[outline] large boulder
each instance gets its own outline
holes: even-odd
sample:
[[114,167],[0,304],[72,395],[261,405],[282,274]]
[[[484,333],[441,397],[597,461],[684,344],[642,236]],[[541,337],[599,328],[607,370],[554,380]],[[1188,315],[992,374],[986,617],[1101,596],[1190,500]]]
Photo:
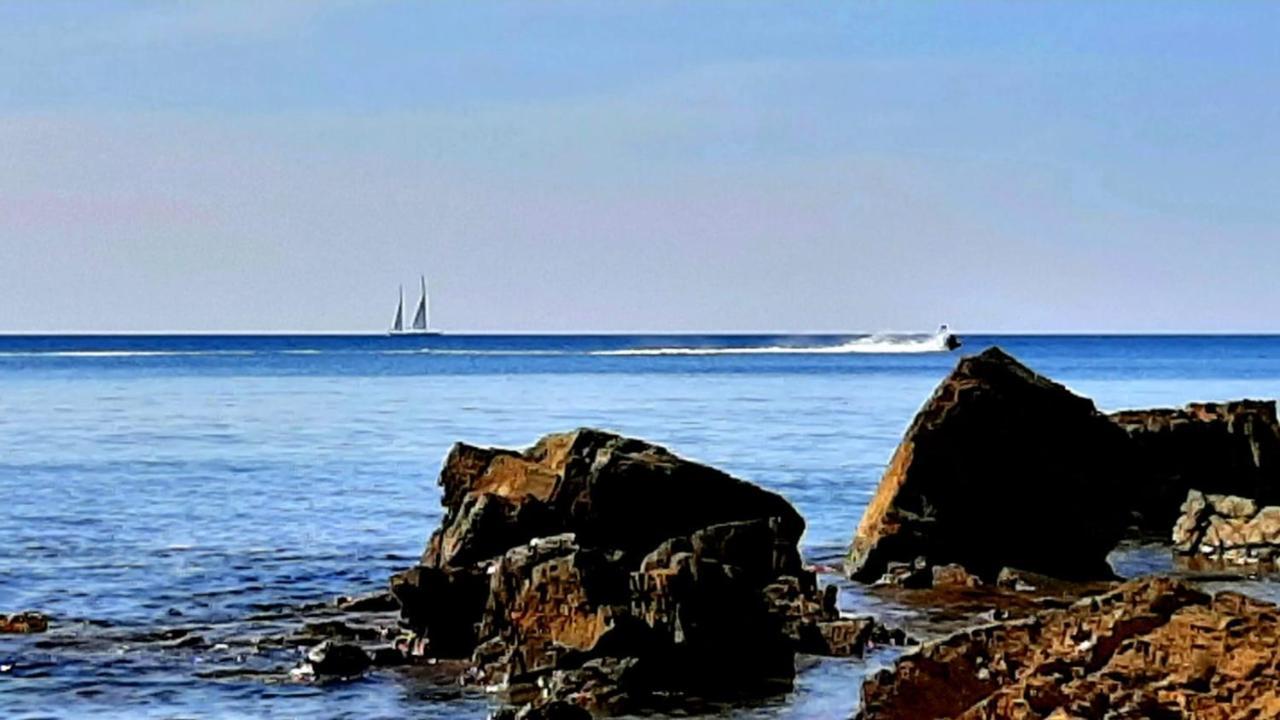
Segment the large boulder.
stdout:
[[638,560],[661,542],[713,524],[770,517],[780,518],[785,537],[796,542],[805,528],[802,518],[782,497],[710,467],[685,460],[654,444],[586,428],[547,436],[522,453],[456,444],[447,458],[439,479],[446,513],[440,529],[432,536],[422,562],[433,567],[460,566],[496,558],[509,548],[539,537],[571,532],[585,545],[621,550],[629,560]]
[[406,644],[408,655],[470,659],[467,681],[507,691],[511,699],[535,696],[529,714],[573,706],[604,714],[626,712],[679,698],[724,699],[782,691],[792,686],[796,652],[858,655],[868,642],[905,640],[870,621],[839,617],[833,592],[820,592],[814,573],[803,566],[798,547],[804,521],[782,497],[711,468],[685,460],[655,445],[594,429],[547,436],[523,452],[455,445],[439,477],[446,512],[419,565],[392,578],[391,588],[412,641]]
[[859,720],[914,720],[918,718],[959,718],[965,720],[1022,720],[1026,718],[1256,718],[1280,716],[1280,614],[1275,606],[1230,592],[1211,597],[1180,582],[1161,577],[1132,581],[1109,593],[1025,619],[985,625],[927,645],[899,660],[896,666],[866,679]]
[[1243,496],[1256,499],[1264,504],[1280,505],[1280,428],[1274,401],[1241,400],[1224,403],[1193,403],[1182,409],[1131,410],[1114,413],[1110,417],[1130,435],[1134,462],[1134,474],[1129,483],[1133,523],[1145,534],[1165,536],[1179,515],[1179,507],[1192,489],[1210,494]]
[[1116,488],[1126,478],[1127,435],[1090,401],[1034,372],[994,346],[978,355],[962,359],[918,413],[898,447],[856,532],[845,569],[853,579],[877,580],[893,562],[911,563],[922,557],[932,564],[957,563],[989,581],[1003,568],[1010,566],[1070,579],[1112,577],[1106,558],[1125,530],[1125,501],[1116,502]]

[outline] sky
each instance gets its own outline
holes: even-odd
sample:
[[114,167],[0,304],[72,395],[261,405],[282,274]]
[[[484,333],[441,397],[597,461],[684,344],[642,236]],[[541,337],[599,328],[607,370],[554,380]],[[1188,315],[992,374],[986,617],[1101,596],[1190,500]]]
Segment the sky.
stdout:
[[860,332],[931,329],[943,321],[963,332],[1280,332],[1280,3],[1078,2],[583,2],[414,2],[271,0],[196,2],[0,1],[0,332],[383,332],[392,320],[399,284],[412,296],[420,272],[431,279],[434,323],[452,332]]

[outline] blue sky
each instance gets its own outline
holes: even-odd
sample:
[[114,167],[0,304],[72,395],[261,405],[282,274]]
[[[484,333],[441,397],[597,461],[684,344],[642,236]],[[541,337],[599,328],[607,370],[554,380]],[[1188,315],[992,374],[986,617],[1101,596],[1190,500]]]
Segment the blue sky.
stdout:
[[431,274],[437,321],[448,329],[483,331],[857,331],[928,329],[945,320],[965,331],[1280,331],[1273,308],[1280,305],[1280,5],[1270,3],[590,2],[31,2],[0,4],[0,331],[381,331],[391,319],[397,285]]

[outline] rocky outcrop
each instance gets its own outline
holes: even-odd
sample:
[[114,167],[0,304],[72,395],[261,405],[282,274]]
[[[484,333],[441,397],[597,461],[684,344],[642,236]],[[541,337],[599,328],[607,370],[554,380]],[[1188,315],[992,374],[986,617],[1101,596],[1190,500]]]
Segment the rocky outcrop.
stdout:
[[990,581],[1005,565],[1076,580],[1112,576],[1105,558],[1124,532],[1125,507],[1109,500],[1125,477],[1127,435],[1088,400],[1030,370],[996,347],[963,359],[932,395],[910,425],[857,529],[845,569],[853,579],[876,581],[894,562],[911,563],[922,557],[930,565],[955,563]]
[[1227,403],[1194,403],[1183,409],[1132,410],[1114,413],[1111,417],[1131,438],[1133,476],[1127,482],[1129,507],[1133,522],[1144,533],[1165,537],[1178,516],[1181,503],[1193,489],[1212,494],[1237,495],[1256,499],[1265,504],[1280,504],[1280,430],[1274,401],[1241,400]]
[[1111,592],[1026,619],[985,625],[921,647],[865,682],[859,719],[866,720],[914,720],[918,718],[1006,719],[1047,718],[1259,718],[1280,716],[1280,614],[1275,606],[1229,592],[1212,597],[1176,580],[1153,578],[1130,582]]
[[440,478],[446,515],[440,529],[431,537],[422,564],[434,567],[461,567],[498,557],[508,549],[535,538],[571,532],[586,546],[621,549],[629,561],[637,561],[664,540],[685,535],[711,524],[769,517],[780,518],[780,531],[793,542],[803,533],[804,521],[783,498],[710,467],[684,460],[656,445],[596,430],[584,429],[547,436],[523,453],[456,444],[448,456]]
[[692,695],[706,700],[780,692],[792,686],[796,652],[856,655],[870,642],[902,643],[906,639],[866,619],[840,618],[833,589],[820,593],[814,573],[803,566],[797,547],[804,521],[782,497],[651,444],[587,429],[545,437],[523,453],[455,445],[439,477],[446,512],[419,565],[394,577],[390,589],[400,604],[402,622],[415,636],[399,646],[411,655],[469,658],[468,682],[507,690],[511,698],[535,697],[525,714],[556,713],[569,706],[601,714],[619,713]]
[[1261,507],[1252,499],[1226,495],[1207,495],[1192,489],[1181,509],[1182,514],[1175,525],[1172,536],[1174,551],[1194,567],[1238,567],[1250,570],[1276,571],[1280,562],[1280,506]]

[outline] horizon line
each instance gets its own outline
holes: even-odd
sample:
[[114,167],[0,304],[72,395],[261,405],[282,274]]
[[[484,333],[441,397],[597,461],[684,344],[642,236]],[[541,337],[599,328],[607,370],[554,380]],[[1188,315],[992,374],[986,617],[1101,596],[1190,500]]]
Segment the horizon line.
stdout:
[[[524,336],[533,337],[601,337],[616,336],[689,337],[706,336],[729,337],[774,336],[837,337],[887,335],[929,335],[931,332],[886,330],[872,331],[619,331],[529,331],[507,330],[492,331],[462,330],[458,331],[442,331],[437,335],[404,336],[397,339],[406,340],[415,338]],[[351,331],[200,330],[196,331],[147,330],[143,331],[0,331],[0,338],[45,337],[359,337],[363,338],[394,337],[385,332]],[[1068,331],[1046,332],[1022,331],[967,331],[954,333],[962,337],[1226,337],[1280,337],[1280,331],[1118,331]]]

